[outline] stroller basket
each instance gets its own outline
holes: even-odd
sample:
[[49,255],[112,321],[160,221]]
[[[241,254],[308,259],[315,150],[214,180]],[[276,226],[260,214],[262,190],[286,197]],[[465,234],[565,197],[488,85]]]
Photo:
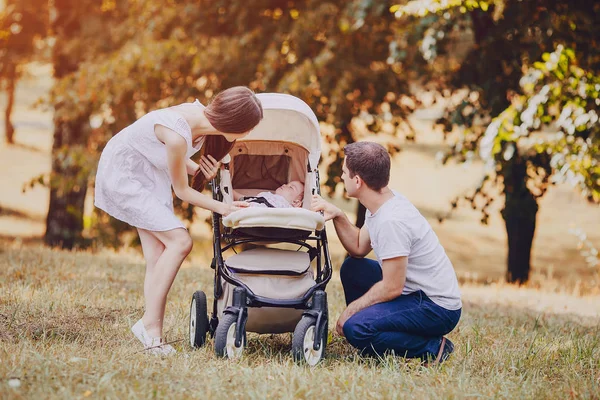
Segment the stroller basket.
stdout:
[[[227,270],[228,275],[247,288],[250,296],[255,296],[259,299],[265,298],[273,300],[297,300],[298,306],[302,305],[301,298],[316,284],[310,266],[310,258],[307,252],[264,248],[258,248],[242,252],[227,259],[224,266]],[[283,307],[248,308],[248,318],[245,330],[260,333],[280,333],[293,331],[303,313],[302,309],[295,310]],[[227,306],[232,303],[233,290],[236,285],[222,279],[223,294],[218,302],[218,310],[221,314]]]

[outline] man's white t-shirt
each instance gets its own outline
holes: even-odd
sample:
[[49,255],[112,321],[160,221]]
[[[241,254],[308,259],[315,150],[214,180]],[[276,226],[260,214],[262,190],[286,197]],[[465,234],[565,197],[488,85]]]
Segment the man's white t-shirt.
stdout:
[[462,307],[459,288],[455,272],[452,265],[436,235],[427,221],[407,198],[393,191],[394,197],[385,202],[373,215],[366,210],[366,225],[369,232],[372,247],[381,267],[383,260],[404,256],[408,256],[408,261],[405,286],[402,294],[407,294],[421,290],[436,304],[449,310],[456,310]]

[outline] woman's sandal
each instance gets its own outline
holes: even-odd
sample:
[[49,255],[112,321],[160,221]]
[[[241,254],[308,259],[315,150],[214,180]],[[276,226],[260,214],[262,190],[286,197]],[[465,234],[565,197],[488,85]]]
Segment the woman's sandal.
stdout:
[[131,329],[132,332],[136,337],[144,346],[144,350],[147,350],[150,354],[159,355],[168,355],[176,353],[176,350],[172,346],[168,344],[164,344],[161,337],[151,337],[146,330],[141,318]]

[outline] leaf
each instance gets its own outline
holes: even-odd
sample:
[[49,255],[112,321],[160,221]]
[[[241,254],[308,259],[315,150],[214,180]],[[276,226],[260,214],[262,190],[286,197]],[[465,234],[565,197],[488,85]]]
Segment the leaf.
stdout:
[[571,60],[575,60],[575,52],[570,48],[566,48],[564,52],[567,57]]

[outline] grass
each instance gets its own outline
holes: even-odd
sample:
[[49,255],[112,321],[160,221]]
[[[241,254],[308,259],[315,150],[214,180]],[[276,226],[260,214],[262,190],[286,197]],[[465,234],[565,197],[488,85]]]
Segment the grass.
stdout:
[[[297,366],[290,360],[291,335],[250,335],[244,358],[237,363],[215,358],[212,344],[194,352],[187,345],[188,306],[192,293],[199,288],[211,293],[212,272],[206,259],[211,252],[206,227],[196,224],[190,229],[198,240],[193,253],[180,272],[169,297],[166,325],[167,340],[175,340],[179,355],[165,359],[144,355],[128,329],[142,314],[143,259],[138,251],[63,252],[40,247],[39,238],[44,233],[49,191],[41,186],[22,193],[23,184],[49,170],[52,139],[52,110],[30,109],[34,99],[48,92],[52,82],[50,65],[31,65],[32,78],[19,82],[14,117],[17,144],[10,146],[3,143],[3,125],[0,117],[0,179],[3,183],[0,198],[0,398],[151,398],[302,399],[326,397],[331,399],[460,398],[600,398],[599,324],[600,308],[600,270],[589,268],[568,228],[583,228],[592,244],[600,241],[598,208],[585,203],[570,187],[555,186],[541,199],[532,258],[532,276],[526,288],[501,284],[506,265],[506,233],[496,205],[488,226],[479,225],[480,214],[463,206],[441,225],[436,216],[447,211],[452,197],[467,193],[480,178],[482,165],[435,167],[435,153],[443,148],[441,133],[432,129],[430,120],[416,118],[411,122],[418,132],[418,143],[405,143],[403,152],[393,160],[392,187],[406,195],[431,223],[451,259],[461,283],[464,306],[462,321],[450,336],[457,346],[453,357],[439,369],[425,369],[413,361],[390,357],[381,360],[363,359],[340,337],[331,338],[327,359],[314,369]],[[332,328],[344,305],[338,273],[328,287]],[[329,228],[334,267],[339,267],[343,252],[333,230]],[[352,213],[356,203],[335,199],[337,205]],[[0,106],[5,105],[5,96],[0,92]],[[92,207],[88,197],[87,213]]]
[[[290,355],[291,335],[251,335],[243,359],[235,362],[215,358],[211,340],[206,348],[194,351],[187,346],[188,304],[193,291],[202,288],[210,293],[212,272],[205,264],[206,245],[200,244],[191,261],[185,263],[177,278],[169,298],[166,323],[168,340],[177,341],[178,355],[168,358],[157,358],[143,353],[128,329],[141,315],[142,302],[143,260],[136,252],[63,252],[17,241],[2,240],[0,247],[0,398],[139,398],[266,399],[349,398],[353,399],[440,398],[600,398],[600,340],[598,320],[567,315],[534,312],[499,304],[466,301],[462,320],[450,337],[457,344],[455,354],[440,368],[424,368],[414,361],[390,356],[379,360],[362,358],[340,337],[332,337],[326,360],[314,368],[294,365]],[[331,315],[336,316],[343,310],[343,296],[337,276],[328,287]]]

